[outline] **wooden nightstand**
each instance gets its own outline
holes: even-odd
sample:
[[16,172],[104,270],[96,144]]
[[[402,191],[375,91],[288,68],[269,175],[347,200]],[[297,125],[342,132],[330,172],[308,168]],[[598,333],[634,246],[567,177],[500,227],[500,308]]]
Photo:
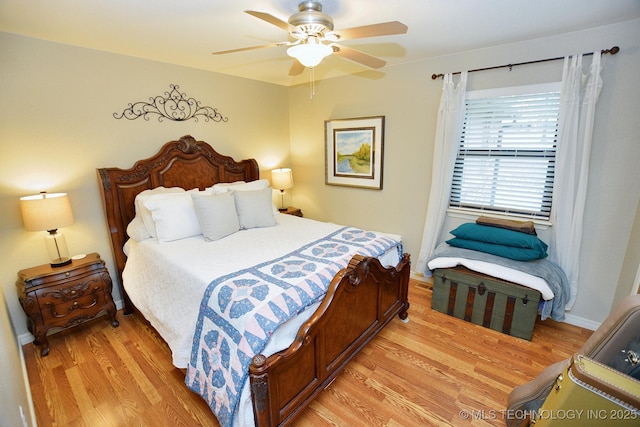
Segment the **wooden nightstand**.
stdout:
[[97,253],[92,253],[63,267],[53,268],[48,264],[19,271],[17,285],[20,303],[28,317],[28,328],[35,338],[34,344],[41,346],[41,355],[45,356],[50,352],[46,333],[53,328],[68,328],[92,319],[102,312],[108,313],[112,326],[116,327],[120,324],[116,318],[116,308],[111,295],[112,282],[104,262]]
[[303,213],[302,213],[301,209],[293,207],[290,206],[283,210],[279,210],[280,212],[281,213],[295,216],[302,217],[303,217]]

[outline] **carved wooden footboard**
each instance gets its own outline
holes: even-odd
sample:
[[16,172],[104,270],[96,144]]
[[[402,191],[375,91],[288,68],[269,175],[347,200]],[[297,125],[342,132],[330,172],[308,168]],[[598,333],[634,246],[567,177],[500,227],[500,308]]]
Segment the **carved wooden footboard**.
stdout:
[[314,397],[330,384],[346,365],[397,314],[403,320],[407,319],[408,301],[408,286],[410,270],[410,256],[406,253],[396,268],[384,268],[377,259],[355,255],[346,268],[340,271],[332,281],[326,296],[312,317],[301,326],[295,339],[289,348],[269,357],[258,355],[253,358],[250,368],[250,378],[255,420],[258,426],[275,426],[288,424],[309,404]]

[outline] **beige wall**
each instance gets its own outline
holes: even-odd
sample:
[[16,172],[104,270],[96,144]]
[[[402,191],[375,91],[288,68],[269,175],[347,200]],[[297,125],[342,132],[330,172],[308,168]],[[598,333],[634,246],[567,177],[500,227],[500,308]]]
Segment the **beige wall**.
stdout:
[[[637,239],[637,233],[631,234],[640,194],[640,148],[637,136],[640,132],[640,83],[636,77],[640,68],[640,20],[555,37],[499,46],[385,69],[383,74],[373,72],[329,80],[316,83],[316,96],[310,101],[308,85],[297,86],[290,91],[291,153],[295,179],[294,204],[302,208],[307,216],[401,234],[415,264],[419,252],[429,191],[435,124],[443,80],[432,81],[432,73],[451,72],[558,56],[620,46],[622,51],[617,56],[605,56],[602,75],[604,83],[597,110],[581,259],[579,292],[576,303],[568,317],[572,322],[595,328],[610,311],[618,287],[629,289],[630,283],[619,283],[627,248],[636,247],[630,244],[630,237]],[[384,115],[386,119],[383,191],[378,191],[325,185],[323,120],[359,117]],[[560,80],[562,61],[470,74],[469,89],[477,89]],[[640,259],[637,251],[633,251],[623,266],[634,278]],[[443,237],[458,223],[474,218],[451,218],[445,226]]]
[[[256,157],[263,173],[277,166],[290,166],[287,88],[176,66],[52,43],[0,32],[0,97],[0,210],[2,214],[0,225],[0,280],[18,336],[26,333],[25,317],[16,298],[15,285],[17,270],[48,262],[43,233],[24,231],[18,203],[18,197],[44,191],[63,191],[69,194],[76,223],[63,229],[71,254],[99,252],[115,278],[108,234],[103,214],[96,173],[96,167],[131,167],[134,160],[155,154],[163,143],[188,134],[210,143],[220,152],[238,159]],[[122,111],[130,103],[148,100],[150,96],[164,95],[170,84],[178,84],[181,91],[209,106],[216,108],[229,119],[225,124],[201,120],[180,122],[137,119],[133,121],[114,119],[113,113]],[[117,290],[113,298],[120,300]]]

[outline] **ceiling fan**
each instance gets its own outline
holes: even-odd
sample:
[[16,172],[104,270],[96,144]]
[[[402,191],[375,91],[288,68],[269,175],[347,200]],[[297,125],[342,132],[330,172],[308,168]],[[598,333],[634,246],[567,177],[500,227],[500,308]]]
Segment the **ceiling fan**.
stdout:
[[290,16],[287,22],[267,13],[249,10],[244,11],[248,14],[263,20],[288,32],[291,41],[288,41],[216,52],[212,54],[224,54],[256,49],[283,46],[288,46],[287,54],[297,59],[292,66],[289,72],[290,76],[300,75],[305,67],[312,68],[318,65],[324,57],[335,53],[340,56],[359,63],[371,68],[382,68],[387,62],[356,49],[337,44],[340,41],[362,38],[407,33],[408,26],[398,21],[393,21],[334,31],[333,19],[328,15],[322,12],[322,4],[318,1],[303,1],[298,4],[299,12]]

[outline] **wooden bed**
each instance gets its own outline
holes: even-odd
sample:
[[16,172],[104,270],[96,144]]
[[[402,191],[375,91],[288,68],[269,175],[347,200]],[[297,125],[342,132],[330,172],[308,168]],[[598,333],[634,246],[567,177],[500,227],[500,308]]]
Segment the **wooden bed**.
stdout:
[[[300,328],[293,343],[286,349],[267,357],[259,354],[253,358],[249,371],[254,418],[258,426],[288,425],[311,401],[316,395],[332,382],[350,360],[397,315],[403,320],[407,320],[410,257],[405,253],[396,268],[384,268],[376,258],[354,255],[348,266],[333,278],[325,297],[316,311]],[[204,189],[218,183],[258,180],[260,171],[254,158],[237,162],[230,157],[219,154],[209,145],[190,136],[184,136],[178,140],[166,143],[155,156],[136,162],[131,169],[103,168],[97,169],[101,194],[117,272],[118,283],[124,302],[124,314],[132,314],[135,309],[122,284],[122,273],[127,259],[123,249],[127,239],[126,228],[135,215],[135,196],[142,191],[160,186]]]

